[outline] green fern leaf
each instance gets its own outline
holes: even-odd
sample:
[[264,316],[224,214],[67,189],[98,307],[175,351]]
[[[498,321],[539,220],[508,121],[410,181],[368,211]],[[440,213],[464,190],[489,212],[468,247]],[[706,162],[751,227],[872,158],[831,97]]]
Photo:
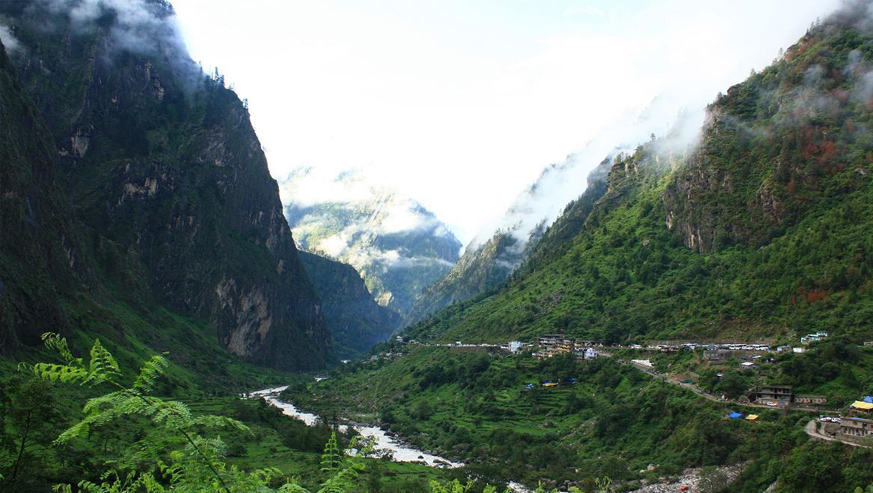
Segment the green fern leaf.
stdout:
[[88,381],[94,384],[105,382],[113,382],[115,377],[121,376],[121,371],[117,362],[108,350],[104,348],[98,339],[94,343],[90,351],[89,376]]
[[160,355],[154,355],[150,360],[143,365],[131,389],[145,394],[152,392],[158,379],[164,375],[169,365],[166,359]]

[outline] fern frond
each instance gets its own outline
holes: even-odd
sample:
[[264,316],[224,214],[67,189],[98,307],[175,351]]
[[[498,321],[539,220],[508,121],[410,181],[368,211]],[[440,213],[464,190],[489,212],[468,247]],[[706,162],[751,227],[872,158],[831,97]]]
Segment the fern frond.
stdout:
[[177,401],[167,401],[160,403],[152,417],[153,421],[166,427],[178,428],[182,429],[187,428],[193,424],[192,416],[187,405]]
[[310,493],[308,490],[296,483],[287,483],[281,487],[277,491],[280,493]]
[[50,332],[46,332],[41,335],[41,338],[48,349],[56,350],[59,354],[69,366],[77,366],[81,367],[83,363],[81,358],[75,358],[70,350],[66,339],[59,334]]
[[33,373],[40,378],[54,382],[67,383],[84,383],[88,377],[88,373],[83,367],[48,363],[38,363],[32,366]]
[[200,415],[192,418],[192,424],[202,426],[209,428],[228,427],[234,428],[241,431],[250,432],[249,427],[237,420],[225,416],[211,415]]
[[164,375],[169,365],[166,359],[160,355],[154,355],[150,360],[143,365],[131,389],[146,394],[150,393],[153,389],[158,379]]
[[121,371],[117,362],[108,350],[104,348],[98,339],[94,343],[90,351],[89,376],[87,383],[95,384],[114,381],[114,378],[121,376]]

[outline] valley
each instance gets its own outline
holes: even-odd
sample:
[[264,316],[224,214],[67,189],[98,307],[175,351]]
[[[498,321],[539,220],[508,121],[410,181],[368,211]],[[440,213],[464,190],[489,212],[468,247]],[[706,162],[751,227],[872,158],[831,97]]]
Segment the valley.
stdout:
[[[767,66],[713,96],[696,139],[689,138],[685,115],[669,115],[670,127],[657,134],[647,130],[673,102],[658,98],[635,110],[621,141],[594,141],[547,168],[510,204],[495,230],[480,231],[464,249],[448,224],[422,202],[344,163],[337,173],[302,164],[277,181],[252,121],[258,113],[215,71],[206,71],[191,58],[174,7],[165,0],[15,0],[0,7],[0,491],[115,493],[222,492],[429,493],[689,491],[772,492],[873,492],[873,129],[873,1],[853,0],[811,27]],[[394,171],[412,175],[431,152],[423,149]],[[497,176],[478,184],[485,199]],[[324,117],[343,128],[342,112]],[[344,51],[317,51],[328,60]]]

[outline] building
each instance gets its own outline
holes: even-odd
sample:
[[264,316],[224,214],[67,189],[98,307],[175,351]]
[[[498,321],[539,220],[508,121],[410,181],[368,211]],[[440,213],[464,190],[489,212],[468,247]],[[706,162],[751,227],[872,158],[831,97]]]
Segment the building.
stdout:
[[816,405],[823,404],[827,404],[827,399],[825,396],[817,395],[797,395],[793,397],[796,404],[811,404]]
[[869,396],[864,398],[864,400],[856,401],[850,406],[850,410],[854,412],[860,412],[864,413],[873,411],[873,399]]
[[781,346],[778,346],[776,350],[778,352],[790,352],[792,351],[792,347],[789,345],[785,345]]
[[769,402],[775,402],[778,404],[787,403],[792,400],[792,386],[771,385],[769,386],[761,386],[757,387],[755,393],[756,401]]
[[805,351],[807,350],[803,347],[793,347],[792,349],[793,353],[798,353],[798,354],[807,352]]
[[865,347],[873,347],[873,341],[866,341],[868,342],[864,342],[863,345]]
[[574,340],[566,337],[562,334],[549,334],[538,337],[538,344],[540,349],[537,354],[538,357],[551,357],[558,354],[563,354],[572,353],[574,346]]
[[514,354],[521,352],[523,345],[520,341],[511,341],[509,344],[509,351]]
[[857,417],[845,417],[841,419],[839,433],[841,437],[849,439],[853,441],[858,441],[863,438],[873,436],[873,420]]
[[828,332],[815,332],[817,333],[808,334],[800,339],[800,343],[807,343],[816,342],[828,337]]
[[704,358],[709,362],[713,362],[724,361],[734,356],[733,351],[728,350],[716,349],[708,350],[704,350]]

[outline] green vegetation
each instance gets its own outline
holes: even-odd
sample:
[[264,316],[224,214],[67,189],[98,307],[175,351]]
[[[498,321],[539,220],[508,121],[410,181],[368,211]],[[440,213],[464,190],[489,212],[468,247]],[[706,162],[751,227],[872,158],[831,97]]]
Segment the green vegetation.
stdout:
[[699,146],[691,151],[662,154],[669,141],[656,140],[614,160],[606,192],[587,217],[580,232],[555,251],[534,252],[531,262],[498,293],[450,308],[408,330],[412,338],[448,341],[530,339],[538,334],[559,331],[575,337],[613,342],[672,338],[753,340],[762,337],[796,337],[819,329],[848,338],[853,344],[870,338],[869,322],[873,307],[873,223],[867,220],[873,213],[873,143],[867,130],[873,122],[863,94],[865,76],[873,66],[873,35],[848,29],[835,31],[833,24],[812,30],[777,63],[730,90],[710,107],[710,119]]
[[[113,355],[96,340],[87,359],[74,356],[65,338],[49,333],[43,335],[47,347],[55,352],[61,363],[22,364],[19,388],[6,387],[3,417],[19,435],[13,438],[3,432],[3,443],[16,442],[18,453],[9,467],[9,475],[0,475],[0,491],[46,491],[52,478],[43,468],[52,468],[61,482],[85,476],[74,484],[55,485],[54,492],[155,493],[191,491],[228,493],[258,491],[266,492],[307,493],[306,482],[318,481],[310,490],[320,493],[391,492],[427,491],[425,480],[392,480],[399,473],[381,459],[367,459],[368,445],[358,445],[357,437],[342,437],[326,426],[308,427],[297,421],[281,417],[279,411],[261,402],[255,403],[238,400],[223,404],[219,409],[230,409],[255,426],[250,427],[239,420],[156,395],[169,364],[163,356],[154,355],[134,377],[126,377]],[[315,443],[325,443],[320,455],[316,451],[297,457],[296,475],[292,477],[274,467],[242,468],[233,459],[246,455],[246,441],[236,441],[240,434],[261,445],[271,432],[296,445],[312,449]],[[56,407],[52,383],[81,388],[110,390],[86,401],[80,420],[60,432],[69,421]],[[429,475],[431,492],[472,492],[473,482],[436,481]],[[359,450],[355,457],[347,457],[340,443]],[[590,481],[601,491],[608,489],[608,480]],[[219,428],[230,432],[222,439],[213,432]],[[496,487],[484,486],[484,493],[496,493]],[[62,460],[74,452],[79,461]],[[36,444],[41,448],[38,454],[27,451]],[[39,378],[25,381],[28,373]]]
[[377,304],[366,287],[363,280],[354,268],[349,265],[301,251],[299,257],[321,300],[323,313],[332,337],[333,349],[339,359],[349,359],[358,357],[370,350],[375,345],[384,341],[398,328],[400,316],[391,309]]
[[[295,240],[305,251],[330,256],[354,266],[365,281],[367,287],[380,304],[402,314],[406,314],[427,287],[447,274],[458,257],[462,245],[431,212],[397,192],[373,184],[365,197],[353,197],[352,189],[366,184],[366,177],[357,176],[354,172],[345,172],[336,177],[334,185],[347,187],[350,194],[348,201],[339,200],[311,205],[298,205],[293,199],[295,191],[309,186],[309,170],[298,170],[290,175],[281,185],[292,199],[285,206],[284,213],[294,233]],[[415,226],[405,230],[395,231],[396,224],[391,224],[399,210],[415,218]],[[341,251],[325,254],[321,243],[327,240],[333,241],[340,237],[345,244]]]
[[[378,419],[416,446],[468,462],[467,471],[490,481],[522,480],[534,484],[545,477],[559,485],[566,481],[581,484],[586,478],[605,476],[624,482],[680,473],[684,468],[747,460],[752,457],[748,444],[761,440],[775,424],[735,422],[725,419],[726,406],[698,399],[696,395],[650,377],[631,367],[619,365],[607,357],[578,364],[572,356],[556,357],[542,361],[521,357],[493,357],[479,353],[459,353],[449,349],[420,347],[392,363],[352,364],[347,370],[317,384],[292,386],[283,396],[290,401],[325,415],[350,416],[354,419]],[[637,473],[653,463],[657,465],[657,472]],[[544,387],[545,382],[561,382],[557,387]]]

